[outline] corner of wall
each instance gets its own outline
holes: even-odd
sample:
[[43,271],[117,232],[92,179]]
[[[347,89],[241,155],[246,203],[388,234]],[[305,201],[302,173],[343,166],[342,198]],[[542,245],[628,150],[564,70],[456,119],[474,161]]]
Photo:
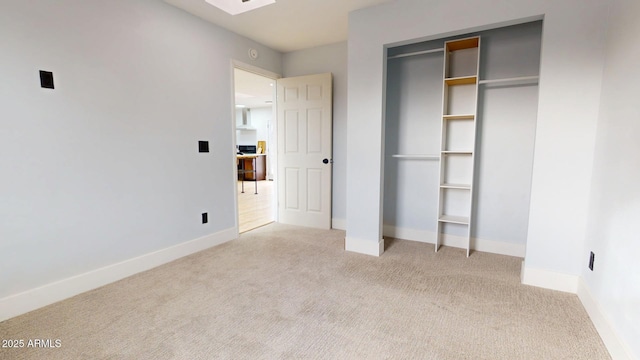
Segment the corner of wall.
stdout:
[[585,309],[613,360],[625,360],[633,358],[629,348],[619,335],[596,299],[591,293],[583,278],[580,276],[565,274],[542,269],[527,268],[524,260],[522,263],[521,278],[522,284],[571,293],[576,294]]
[[332,218],[332,229],[342,230],[346,230],[346,219],[344,219]]
[[576,294],[578,289],[579,276],[555,272],[550,270],[527,267],[525,261],[522,262],[521,279],[522,284],[534,286],[549,289]]
[[347,251],[359,253],[367,255],[376,256],[381,256],[384,251],[384,239],[380,239],[377,243],[374,241],[370,241],[363,239],[359,239],[351,237],[345,237],[345,250]]
[[584,279],[580,276],[577,289],[577,295],[595,327],[611,356],[615,360],[632,359],[631,351],[618,334],[603,310],[601,305],[591,293]]

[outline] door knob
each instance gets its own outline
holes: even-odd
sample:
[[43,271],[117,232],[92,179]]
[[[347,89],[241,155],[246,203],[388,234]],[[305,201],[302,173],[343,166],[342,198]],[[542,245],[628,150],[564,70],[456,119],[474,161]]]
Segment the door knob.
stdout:
[[325,160],[324,158],[322,162],[325,164],[328,164],[329,163],[329,159],[325,158]]

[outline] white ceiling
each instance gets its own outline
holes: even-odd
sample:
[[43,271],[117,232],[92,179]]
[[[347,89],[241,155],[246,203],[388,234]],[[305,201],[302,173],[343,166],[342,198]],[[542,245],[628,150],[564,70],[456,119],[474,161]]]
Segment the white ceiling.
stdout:
[[247,108],[267,107],[272,106],[272,102],[274,98],[275,86],[275,80],[258,75],[236,68],[234,70],[235,92],[235,106],[242,105]]
[[276,3],[248,12],[233,16],[209,4],[204,0],[165,0],[166,2],[204,19],[236,33],[254,40],[278,51],[287,52],[329,44],[347,40],[348,20],[348,12],[394,0],[276,0]]

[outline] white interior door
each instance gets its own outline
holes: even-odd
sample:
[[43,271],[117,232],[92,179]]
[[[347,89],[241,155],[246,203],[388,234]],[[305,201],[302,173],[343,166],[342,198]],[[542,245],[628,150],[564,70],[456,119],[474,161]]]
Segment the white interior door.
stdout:
[[332,139],[332,73],[277,79],[278,163],[277,183],[278,187],[278,222],[325,229],[331,228]]

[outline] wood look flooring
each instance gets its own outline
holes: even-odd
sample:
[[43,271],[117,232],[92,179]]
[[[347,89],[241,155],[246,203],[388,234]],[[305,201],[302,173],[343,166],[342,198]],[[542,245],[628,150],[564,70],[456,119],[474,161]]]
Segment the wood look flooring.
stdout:
[[275,217],[273,204],[275,200],[274,197],[274,181],[263,180],[265,181],[258,181],[258,194],[255,194],[255,181],[244,181],[244,193],[241,193],[241,181],[237,183],[239,221],[239,232],[242,233],[270,223],[275,221]]

